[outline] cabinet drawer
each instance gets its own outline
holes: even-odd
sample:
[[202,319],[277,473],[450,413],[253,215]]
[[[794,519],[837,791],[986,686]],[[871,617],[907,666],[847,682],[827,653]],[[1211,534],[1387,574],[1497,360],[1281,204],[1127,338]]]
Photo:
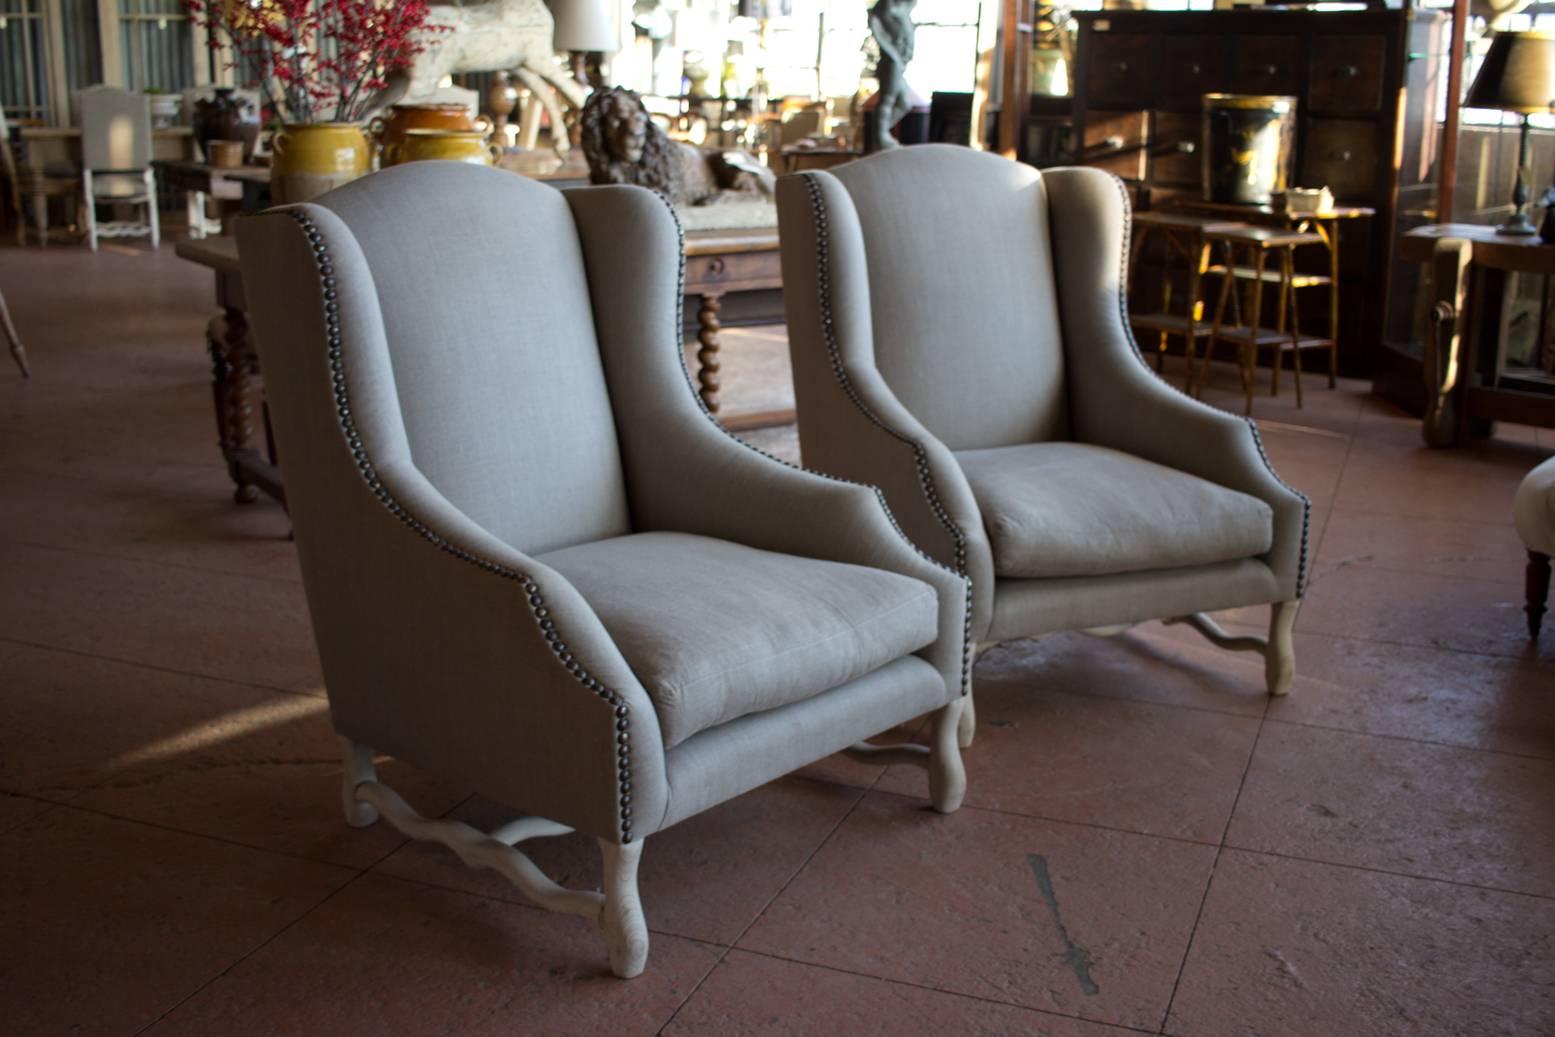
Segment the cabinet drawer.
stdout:
[[1195,113],[1156,111],[1151,113],[1150,162],[1150,179],[1153,184],[1192,186],[1201,183],[1201,157],[1202,115]]
[[1280,35],[1238,35],[1233,39],[1233,83],[1235,92],[1247,94],[1294,95],[1299,91],[1303,43],[1301,37]]
[[1373,112],[1381,106],[1386,39],[1380,35],[1320,35],[1313,38],[1310,65],[1309,105],[1315,111],[1350,112]]
[[1225,38],[1203,35],[1173,35],[1163,38],[1160,63],[1158,68],[1159,94],[1164,106],[1176,109],[1199,111],[1201,96],[1206,93],[1223,91],[1226,87]]
[[1391,173],[1391,163],[1378,144],[1379,131],[1376,123],[1369,121],[1329,119],[1308,120],[1306,138],[1298,186],[1316,188],[1327,186],[1340,201],[1368,201],[1374,196],[1379,173]]
[[1147,138],[1147,111],[1090,111],[1087,116],[1082,145],[1081,163],[1116,174],[1126,180],[1140,181],[1144,177],[1146,152],[1144,148]]
[[1086,85],[1090,103],[1106,106],[1123,106],[1140,105],[1148,101],[1152,91],[1156,88],[1155,37],[1149,34],[1133,33],[1093,33],[1088,37],[1091,48],[1087,66]]

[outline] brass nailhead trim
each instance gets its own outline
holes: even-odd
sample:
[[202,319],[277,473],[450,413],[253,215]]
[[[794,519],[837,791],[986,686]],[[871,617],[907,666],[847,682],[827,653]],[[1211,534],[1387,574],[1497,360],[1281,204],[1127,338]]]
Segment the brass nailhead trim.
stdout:
[[530,576],[464,550],[434,532],[401,505],[383,485],[352,418],[341,343],[342,339],[333,268],[323,236],[306,212],[291,209],[287,214],[301,227],[310,245],[320,275],[333,397],[336,401],[339,424],[360,474],[379,502],[402,523],[441,550],[494,575],[520,583],[527,595],[527,603],[539,629],[560,663],[575,680],[612,706],[618,766],[618,823],[622,844],[632,843],[631,777],[629,733],[630,711],[618,694],[590,675],[573,658],[555,630],[537,583]]

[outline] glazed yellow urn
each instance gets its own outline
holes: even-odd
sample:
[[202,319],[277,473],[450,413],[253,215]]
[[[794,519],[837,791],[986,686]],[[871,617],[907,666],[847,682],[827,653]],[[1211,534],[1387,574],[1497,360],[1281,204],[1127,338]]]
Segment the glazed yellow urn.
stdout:
[[432,160],[455,161],[487,165],[493,165],[499,156],[498,148],[490,139],[490,130],[408,129],[396,149],[395,163]]
[[272,199],[277,204],[295,203],[308,201],[366,174],[370,168],[370,144],[362,126],[355,123],[318,123],[301,125],[283,125],[272,141],[271,189]]

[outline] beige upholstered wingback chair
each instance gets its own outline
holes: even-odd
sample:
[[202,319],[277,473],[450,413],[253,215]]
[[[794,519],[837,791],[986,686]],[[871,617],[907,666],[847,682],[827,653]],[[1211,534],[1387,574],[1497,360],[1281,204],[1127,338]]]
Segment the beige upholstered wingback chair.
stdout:
[[[876,490],[787,466],[726,435],[700,406],[681,362],[681,234],[672,212],[656,194],[630,186],[560,192],[523,176],[462,164],[430,161],[379,172],[319,199],[239,221],[240,258],[333,720],[346,751],[345,808],[354,825],[385,817],[409,835],[446,841],[468,861],[500,869],[540,905],[600,920],[617,975],[638,974],[648,945],[634,877],[643,840],[672,824],[916,716],[938,712],[932,748],[896,747],[876,758],[926,763],[935,808],[954,811],[965,787],[955,737],[966,674],[967,581],[920,554],[894,525]],[[373,776],[373,750],[391,754],[531,814],[487,836],[457,823],[423,820]],[[595,836],[604,855],[604,895],[557,888],[512,843],[573,829]]]
[[[1154,618],[1184,619],[1222,646],[1263,652],[1271,694],[1287,692],[1293,673],[1291,630],[1304,582],[1308,501],[1275,476],[1251,422],[1191,400],[1154,376],[1138,353],[1126,320],[1124,282],[1130,209],[1116,177],[1090,169],[1037,170],[985,153],[944,145],[908,147],[836,168],[784,177],[778,189],[784,284],[803,456],[806,466],[881,486],[901,526],[925,551],[973,580],[972,639],[981,645],[1052,632],[1118,628]],[[1231,637],[1203,612],[1272,603],[1270,638]],[[962,718],[961,745],[969,745],[974,730],[969,699]]]

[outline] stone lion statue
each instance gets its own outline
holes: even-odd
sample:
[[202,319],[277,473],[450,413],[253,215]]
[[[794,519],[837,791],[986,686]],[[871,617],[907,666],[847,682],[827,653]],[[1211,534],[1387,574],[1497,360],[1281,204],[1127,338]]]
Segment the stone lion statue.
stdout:
[[594,91],[583,111],[580,124],[581,140],[593,184],[633,184],[657,190],[678,206],[698,206],[730,201],[764,200],[773,196],[775,175],[751,155],[741,151],[723,152],[674,141],[653,121],[637,93],[620,87]]

